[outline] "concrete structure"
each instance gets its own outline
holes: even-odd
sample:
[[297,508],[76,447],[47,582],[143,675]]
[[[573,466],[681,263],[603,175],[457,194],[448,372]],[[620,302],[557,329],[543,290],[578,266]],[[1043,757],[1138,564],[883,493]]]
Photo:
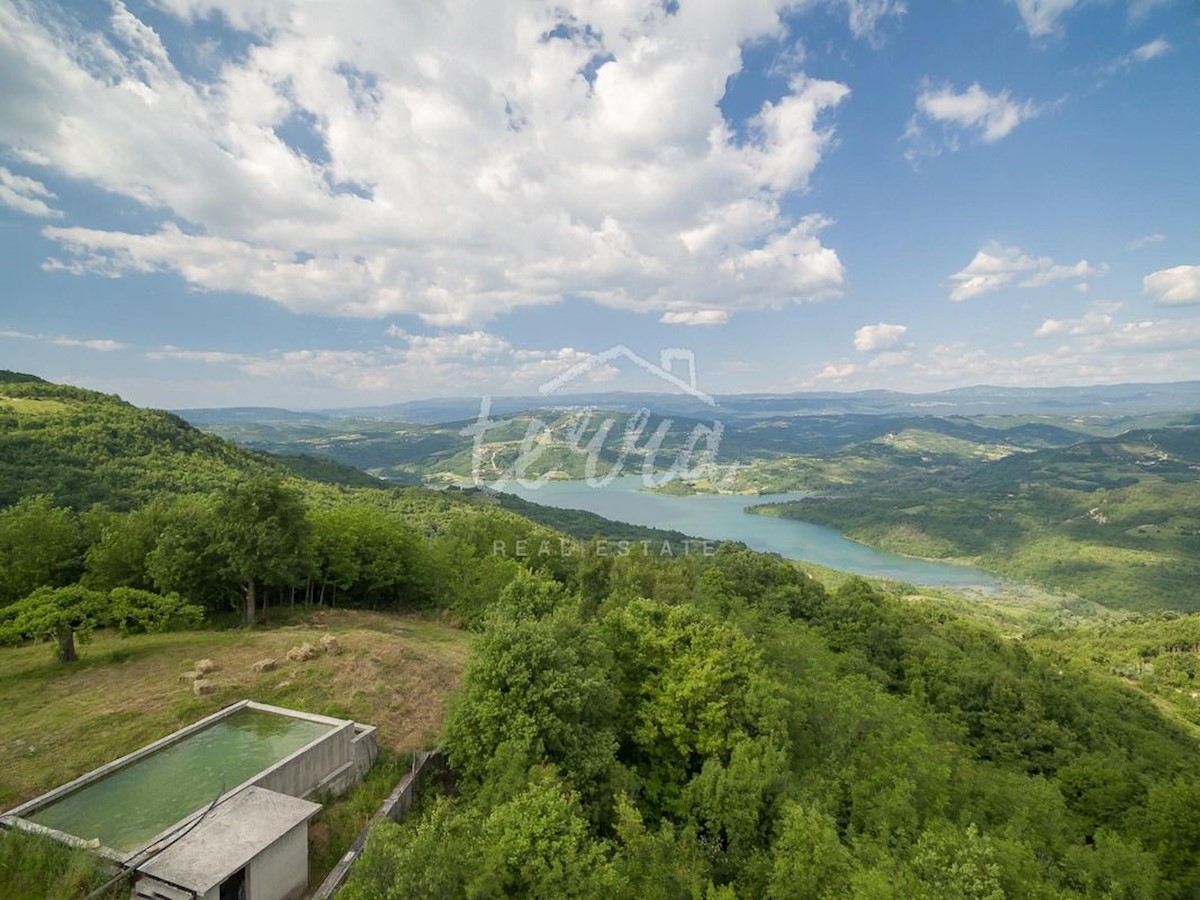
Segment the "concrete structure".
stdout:
[[138,868],[132,896],[137,900],[189,900],[194,897],[206,900],[292,900],[305,894],[308,886],[307,822],[321,809],[321,805],[257,787],[246,788],[213,809],[196,827]]
[[[243,700],[1,815],[0,825],[48,835],[70,845],[87,846],[125,868],[135,870],[133,897],[160,900],[291,900],[307,890],[307,821],[320,809],[319,801],[340,795],[363,778],[378,755],[375,727]],[[245,709],[305,720],[327,726],[315,739],[221,794],[212,807],[182,810],[180,820],[130,852],[88,843],[76,836],[26,819],[76,793]]]

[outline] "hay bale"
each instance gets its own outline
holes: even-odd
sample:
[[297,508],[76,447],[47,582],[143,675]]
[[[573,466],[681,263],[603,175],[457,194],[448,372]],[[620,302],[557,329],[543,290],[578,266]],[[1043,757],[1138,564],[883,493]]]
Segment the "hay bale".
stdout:
[[312,659],[316,656],[316,649],[310,644],[306,642],[288,649],[286,655],[287,659],[294,661],[304,661]]
[[343,649],[337,638],[331,634],[324,634],[320,641],[321,645],[326,652],[331,655],[338,655],[342,653]]
[[216,684],[210,680],[202,678],[197,678],[192,684],[194,694],[197,696],[203,696],[214,692],[216,688]]
[[207,674],[218,670],[219,667],[213,659],[199,659],[194,665],[194,670],[202,674]]
[[203,673],[193,670],[180,674],[180,681],[186,683],[192,683],[196,680],[203,677]]
[[271,658],[265,658],[258,661],[253,664],[253,670],[258,673],[261,673],[273,670],[277,668],[277,663],[275,659]]

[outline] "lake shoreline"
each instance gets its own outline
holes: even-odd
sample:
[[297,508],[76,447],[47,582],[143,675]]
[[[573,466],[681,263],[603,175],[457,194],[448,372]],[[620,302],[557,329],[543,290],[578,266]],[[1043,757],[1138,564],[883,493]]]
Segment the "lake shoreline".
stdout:
[[[710,540],[739,542],[752,549],[840,571],[916,585],[978,590],[988,594],[1003,592],[1012,581],[968,563],[927,560],[886,551],[850,538],[834,527],[776,516],[745,513],[762,495],[740,495],[700,492],[687,494],[644,490],[644,480],[639,474],[618,477],[601,486],[590,486],[586,480],[549,480],[532,488],[511,482],[489,489],[511,494],[532,503],[553,508],[582,510],[616,522],[701,536]],[[812,494],[795,492],[773,495],[780,502],[802,499]]]

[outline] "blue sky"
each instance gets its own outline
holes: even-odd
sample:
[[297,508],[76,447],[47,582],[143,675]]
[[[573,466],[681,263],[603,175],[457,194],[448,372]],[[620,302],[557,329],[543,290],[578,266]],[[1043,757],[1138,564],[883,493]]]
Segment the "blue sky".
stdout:
[[[286,0],[151,0],[110,4],[0,1],[0,365],[166,407],[266,404],[305,407],[391,402],[432,395],[524,394],[590,355],[621,343],[654,360],[668,346],[694,352],[700,388],[710,392],[943,388],[974,384],[1048,385],[1200,379],[1200,10],[1190,0],[835,0],[460,2],[308,4]],[[602,365],[579,389],[655,389],[646,372]]]

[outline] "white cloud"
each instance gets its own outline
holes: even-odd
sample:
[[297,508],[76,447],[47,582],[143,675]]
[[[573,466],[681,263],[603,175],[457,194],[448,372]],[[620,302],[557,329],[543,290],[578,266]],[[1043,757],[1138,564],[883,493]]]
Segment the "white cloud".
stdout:
[[[336,388],[386,396],[427,396],[460,394],[473,390],[486,393],[501,389],[507,391],[530,391],[588,358],[591,354],[571,347],[532,349],[514,347],[508,340],[485,331],[451,332],[431,335],[411,334],[393,325],[385,332],[398,343],[363,349],[308,348],[257,353],[244,353],[215,350],[190,350],[168,345],[146,354],[148,360],[180,360],[234,368],[257,378],[298,382],[310,387]],[[585,386],[613,379],[620,371],[611,366],[603,366],[587,373]]]
[[63,216],[62,212],[49,206],[45,201],[56,199],[56,195],[40,182],[34,179],[14,173],[0,165],[0,206],[6,206],[24,214],[47,218],[57,218]]
[[829,382],[841,382],[858,372],[858,365],[848,362],[827,363],[818,373],[801,386],[806,387],[811,387],[820,383]]
[[[1085,4],[1089,0],[1014,0],[1025,29],[1032,38],[1046,38],[1061,34],[1061,20],[1074,9]],[[1142,20],[1157,7],[1169,4],[1173,0],[1128,0],[1128,17],[1133,23]]]
[[1026,30],[1031,37],[1038,38],[1050,36],[1058,31],[1059,21],[1064,15],[1079,4],[1081,0],[1014,0]]
[[725,323],[728,319],[728,314],[726,310],[711,309],[707,310],[677,311],[669,311],[663,314],[660,321],[666,324],[701,325],[716,325]]
[[1157,304],[1161,306],[1182,306],[1200,303],[1200,265],[1182,265],[1154,272],[1143,278],[1143,292],[1154,297]]
[[873,370],[894,368],[906,365],[911,361],[912,357],[911,351],[891,351],[879,353],[868,363],[867,368]]
[[1034,332],[1034,336],[1040,338],[1092,335],[1102,333],[1109,330],[1114,321],[1113,313],[1120,309],[1120,304],[1106,303],[1092,304],[1082,317],[1071,319],[1046,319]]
[[1129,0],[1129,9],[1128,14],[1130,21],[1135,23],[1143,20],[1158,7],[1169,5],[1175,0]]
[[857,350],[864,352],[873,352],[893,347],[900,341],[908,329],[905,325],[881,323],[864,326],[857,329],[854,335],[854,345]]
[[1100,70],[1101,80],[1130,70],[1136,66],[1150,61],[1165,55],[1173,49],[1173,45],[1163,37],[1158,37],[1139,46],[1130,52],[1115,59]]
[[[388,0],[302,6],[283,0],[158,0],[157,6],[187,20],[219,16],[250,39],[244,54],[218,61],[208,81],[182,76],[158,35],[118,1],[102,33],[83,31],[53,8],[0,5],[0,141],[17,158],[137,201],[159,219],[145,234],[75,227],[45,230],[61,249],[48,268],[115,277],[151,272],[175,272],[196,290],[252,293],[302,313],[370,317],[413,314],[442,327],[475,323],[517,307],[579,295],[610,306],[664,314],[772,307],[839,294],[845,276],[836,252],[820,241],[825,218],[790,213],[834,138],[827,118],[849,93],[844,85],[795,73],[782,97],[758,110],[741,137],[719,111],[726,83],[741,71],[744,44],[785,35],[780,14],[790,0],[745,0],[735,16],[719,4],[682,3],[672,15],[659,2],[530,4],[511,0],[398,4]],[[899,16],[904,4],[883,0],[844,0],[852,30],[869,39],[883,18]],[[306,121],[318,152],[300,153],[279,136],[283,125]]]
[[1147,62],[1165,54],[1172,49],[1172,45],[1164,38],[1160,36],[1136,48],[1131,55],[1134,60],[1138,62]]
[[78,339],[59,336],[46,339],[51,343],[60,346],[77,347],[105,352],[109,352],[126,349],[129,345],[110,339]]
[[1127,245],[1127,249],[1132,250],[1137,250],[1166,241],[1167,235],[1160,233],[1151,233],[1130,241]]
[[922,352],[912,348],[878,353],[864,366],[856,366],[843,358],[823,363],[816,376],[790,384],[791,389],[813,388],[824,382],[836,382],[840,390],[864,389],[879,386],[877,370],[888,370],[885,383],[892,389],[925,391],[976,384],[1047,387],[1053,385],[1175,381],[1193,376],[1200,347],[1200,317],[1120,323],[1115,317],[1124,304],[1113,301],[1093,301],[1078,318],[1047,319],[1034,331],[1035,337],[1051,343],[1051,349],[1028,352],[1024,343],[1013,343],[1010,356],[995,348],[974,346],[962,341],[941,344]]
[[848,12],[849,26],[855,37],[866,40],[874,45],[880,43],[880,24],[888,17],[901,18],[907,11],[907,4],[898,0],[843,0]]
[[1200,317],[1191,319],[1147,321],[1127,323],[1089,339],[1086,345],[1087,349],[1093,352],[1109,353],[1118,351],[1149,352],[1159,353],[1168,350],[1190,350],[1194,353],[1200,346]]
[[172,360],[197,361],[212,364],[227,364],[248,363],[254,359],[251,355],[221,351],[205,351],[187,350],[171,345],[165,345],[159,350],[146,353],[147,358],[153,360]]
[[103,352],[110,352],[127,349],[129,345],[110,339],[83,339],[57,335],[51,335],[31,333],[8,329],[1,329],[0,338],[9,338],[38,341],[59,346],[88,349]]
[[[991,95],[976,82],[960,93],[951,85],[936,87],[926,81],[916,98],[916,111],[907,126],[904,137],[908,145],[906,156],[912,162],[923,156],[936,156],[946,149],[957,151],[964,135],[985,143],[994,143],[1009,135],[1018,125],[1038,115],[1043,109],[1032,100],[1015,101],[1006,89]],[[937,134],[928,133],[931,126]]]
[[1094,345],[1082,348],[1064,345],[1049,351],[1014,357],[1000,356],[989,351],[958,343],[936,346],[924,360],[914,364],[910,370],[915,383],[927,389],[968,384],[992,384],[1004,386],[1047,386],[1178,380],[1180,371],[1186,371],[1189,357],[1194,357],[1196,345],[1194,339],[1189,349],[1165,349],[1157,353],[1131,352],[1128,347]]
[[949,277],[953,287],[950,294],[950,300],[959,301],[971,299],[1014,283],[1021,288],[1036,288],[1060,280],[1080,280],[1105,275],[1108,269],[1106,263],[1095,266],[1084,260],[1068,265],[1057,264],[1049,257],[1029,257],[1017,246],[1006,247],[992,241],[978,252],[965,268]]

